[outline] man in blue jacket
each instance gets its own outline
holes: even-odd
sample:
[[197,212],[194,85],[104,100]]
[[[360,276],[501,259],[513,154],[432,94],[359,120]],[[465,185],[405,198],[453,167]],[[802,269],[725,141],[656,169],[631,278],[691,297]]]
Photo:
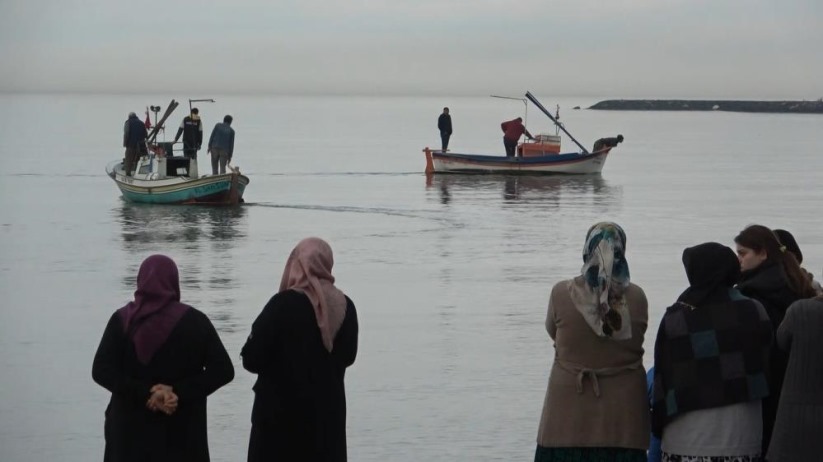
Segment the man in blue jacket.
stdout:
[[226,174],[226,164],[231,161],[233,153],[235,133],[234,129],[230,126],[233,120],[232,116],[226,115],[221,123],[217,123],[213,129],[208,144],[208,151],[211,155],[212,173],[214,175],[218,174],[218,163],[220,168],[219,173]]

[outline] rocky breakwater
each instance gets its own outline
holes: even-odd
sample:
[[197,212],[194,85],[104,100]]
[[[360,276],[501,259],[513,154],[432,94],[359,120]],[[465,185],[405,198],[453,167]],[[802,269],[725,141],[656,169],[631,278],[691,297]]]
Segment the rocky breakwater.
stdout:
[[599,101],[588,109],[607,110],[631,110],[654,111],[721,111],[767,113],[788,113],[823,114],[823,98],[815,101],[751,101],[729,100],[611,100]]

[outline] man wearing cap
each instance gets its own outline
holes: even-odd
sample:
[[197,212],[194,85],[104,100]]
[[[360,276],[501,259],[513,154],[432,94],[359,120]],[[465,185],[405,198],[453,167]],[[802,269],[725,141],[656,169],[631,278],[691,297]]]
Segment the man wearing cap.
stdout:
[[183,134],[183,152],[185,157],[189,158],[196,159],[197,155],[197,151],[201,148],[203,137],[202,123],[199,114],[198,108],[192,108],[191,114],[183,119],[175,137],[174,142],[176,143]]

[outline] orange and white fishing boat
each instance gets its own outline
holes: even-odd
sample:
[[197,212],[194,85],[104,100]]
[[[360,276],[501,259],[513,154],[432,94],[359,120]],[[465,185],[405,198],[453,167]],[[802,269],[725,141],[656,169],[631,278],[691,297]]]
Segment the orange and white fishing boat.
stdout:
[[534,140],[520,143],[517,149],[517,156],[511,157],[464,153],[445,152],[426,147],[423,151],[426,159],[426,173],[524,173],[547,174],[596,174],[601,172],[608,155],[612,148],[608,147],[591,153],[573,137],[529,91],[525,96],[547,116],[580,148],[579,152],[561,153],[561,135],[539,134]]

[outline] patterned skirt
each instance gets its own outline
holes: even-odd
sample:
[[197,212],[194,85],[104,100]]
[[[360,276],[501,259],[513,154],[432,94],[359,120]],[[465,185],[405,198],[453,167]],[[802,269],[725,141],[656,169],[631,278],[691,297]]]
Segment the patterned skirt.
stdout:
[[535,462],[647,462],[647,455],[645,450],[624,448],[594,447],[562,447],[552,448],[542,447],[538,445],[536,451],[535,458]]
[[694,456],[670,454],[663,451],[662,456],[662,462],[762,462],[765,460],[760,456]]

